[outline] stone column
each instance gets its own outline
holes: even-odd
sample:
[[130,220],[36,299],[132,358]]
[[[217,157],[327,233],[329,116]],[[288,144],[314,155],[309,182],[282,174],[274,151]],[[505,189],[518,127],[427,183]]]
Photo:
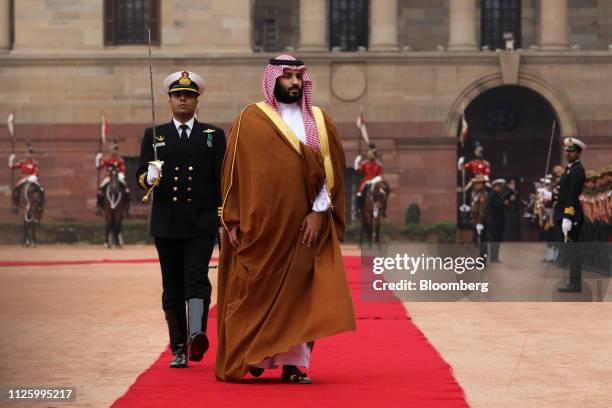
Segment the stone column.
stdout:
[[0,53],[8,52],[10,48],[10,19],[9,0],[0,0]]
[[567,0],[541,0],[540,21],[540,50],[562,50],[568,48],[567,37]]
[[398,39],[398,32],[397,21],[398,17],[397,0],[378,0],[371,2],[370,13],[370,36],[369,51],[395,51],[399,50]]
[[314,52],[325,52],[329,51],[328,42],[326,38],[327,26],[327,17],[326,0],[300,0],[299,5],[299,30],[300,38],[298,47],[299,51]]
[[449,38],[448,51],[477,51],[479,48],[476,39],[476,0],[452,0],[448,2],[450,7],[449,24]]

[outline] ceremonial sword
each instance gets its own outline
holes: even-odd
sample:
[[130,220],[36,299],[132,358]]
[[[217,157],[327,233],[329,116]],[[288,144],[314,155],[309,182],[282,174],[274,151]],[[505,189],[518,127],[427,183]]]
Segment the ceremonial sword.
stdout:
[[[154,162],[158,162],[157,147],[156,127],[155,114],[154,94],[153,83],[152,63],[151,40],[151,29],[149,28],[147,29],[148,35],[148,56],[149,62],[150,84],[151,103],[152,119],[152,144],[154,156]],[[152,195],[154,189],[159,183],[159,177],[158,177],[142,199],[142,203],[148,203]]]

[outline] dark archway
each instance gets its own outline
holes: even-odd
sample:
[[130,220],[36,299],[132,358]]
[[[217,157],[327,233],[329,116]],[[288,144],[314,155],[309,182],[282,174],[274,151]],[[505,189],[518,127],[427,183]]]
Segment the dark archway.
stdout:
[[[474,158],[474,145],[477,140],[484,148],[484,158],[491,163],[491,180],[498,178],[508,179],[513,178],[520,182],[518,184],[521,200],[528,201],[530,193],[534,191],[534,183],[544,177],[549,146],[552,152],[548,170],[549,174],[553,166],[560,163],[560,124],[550,103],[538,93],[527,87],[514,86],[501,86],[490,89],[477,96],[466,108],[465,116],[469,126],[469,136],[463,148],[459,147],[458,156],[464,156],[466,162]],[[528,224],[521,217],[525,207],[520,205],[516,231],[509,239],[522,241],[534,239],[534,235]],[[556,122],[554,134],[552,134],[553,122]]]

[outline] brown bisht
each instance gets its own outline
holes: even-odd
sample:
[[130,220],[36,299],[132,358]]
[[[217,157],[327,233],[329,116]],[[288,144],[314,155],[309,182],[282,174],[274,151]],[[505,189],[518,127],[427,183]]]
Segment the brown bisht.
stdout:
[[[265,359],[288,351],[290,347],[345,331],[355,330],[354,311],[339,245],[344,235],[344,198],[343,175],[345,159],[336,128],[328,116],[319,109],[313,107],[321,144],[321,151],[302,144],[276,112],[263,103],[247,106],[234,122],[224,163],[222,179],[223,206],[221,210],[224,227],[219,264],[217,308],[218,340],[215,374],[220,381],[240,381],[251,367]],[[325,214],[319,241],[310,249],[301,243],[301,225],[323,185],[326,175],[332,206]],[[230,243],[226,230],[236,224],[240,225],[240,245],[236,251]]]

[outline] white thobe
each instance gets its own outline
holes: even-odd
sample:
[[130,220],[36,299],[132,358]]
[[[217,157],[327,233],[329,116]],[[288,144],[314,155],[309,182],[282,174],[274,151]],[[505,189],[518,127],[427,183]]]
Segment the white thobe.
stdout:
[[[279,103],[282,118],[296,135],[302,144],[306,144],[306,134],[300,105],[297,103],[289,104]],[[313,211],[320,212],[326,211],[329,207],[331,203],[330,202],[326,181],[324,181],[324,185],[316,198],[312,208]]]

